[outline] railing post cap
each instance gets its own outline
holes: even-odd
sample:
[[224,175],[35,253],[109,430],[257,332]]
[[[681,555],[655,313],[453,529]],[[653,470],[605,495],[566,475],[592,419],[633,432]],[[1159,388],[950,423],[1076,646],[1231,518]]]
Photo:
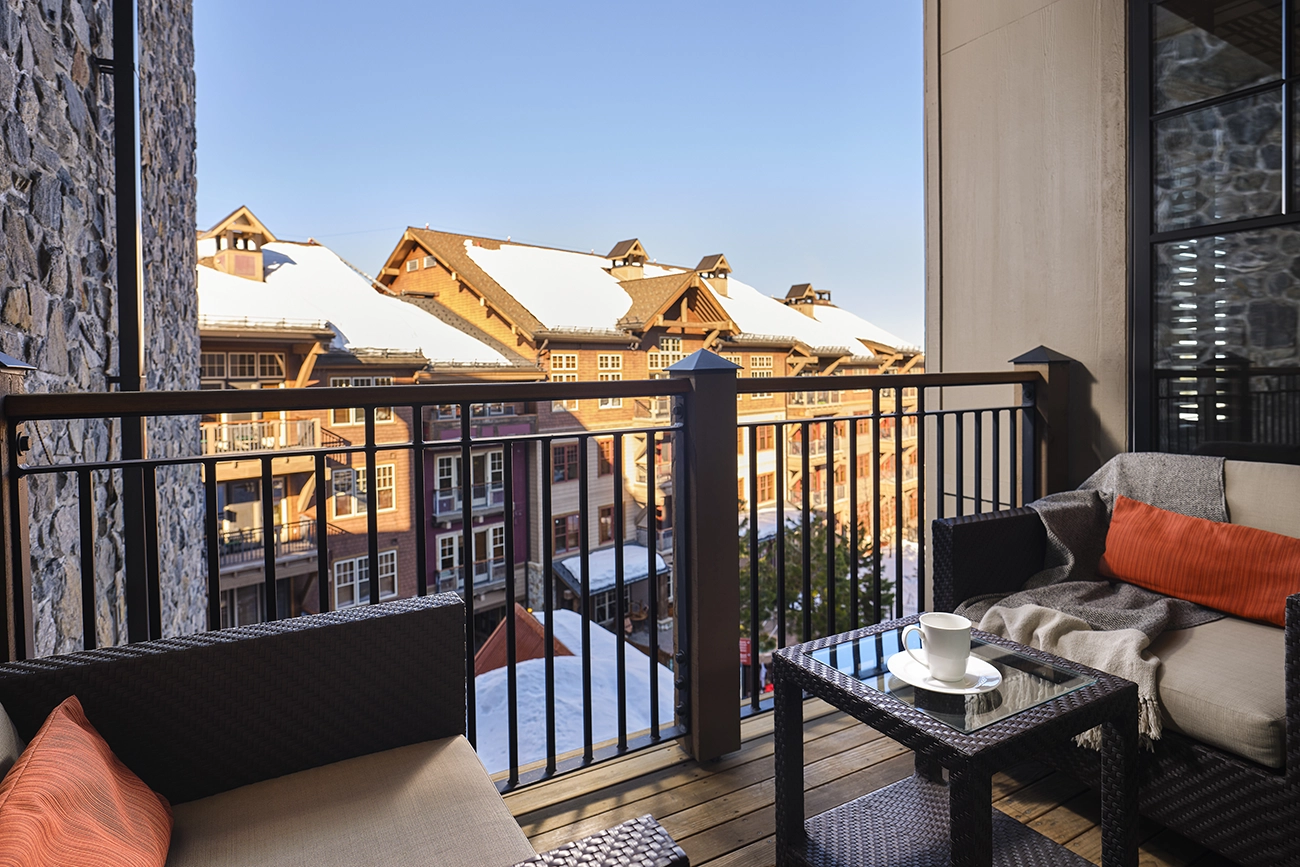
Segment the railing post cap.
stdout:
[[666,368],[667,372],[678,375],[706,373],[733,373],[741,369],[740,366],[708,350],[700,349],[678,362]]
[[37,370],[34,366],[26,363],[10,355],[0,352],[0,371],[14,373],[24,373],[27,371]]
[[1067,363],[1075,361],[1072,357],[1051,349],[1043,345],[1041,345],[1017,357],[1011,359],[1009,363],[1029,365],[1060,363]]

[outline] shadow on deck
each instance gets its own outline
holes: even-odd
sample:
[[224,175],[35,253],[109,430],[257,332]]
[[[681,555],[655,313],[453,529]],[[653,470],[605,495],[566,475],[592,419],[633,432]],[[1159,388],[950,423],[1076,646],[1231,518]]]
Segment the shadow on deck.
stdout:
[[[683,847],[695,867],[768,867],[774,863],[773,748],[771,713],[744,721],[742,750],[703,766],[692,761],[676,743],[668,743],[508,794],[504,799],[537,851],[544,851],[646,813],[652,814]],[[913,769],[911,752],[814,698],[804,704],[806,809],[812,816],[911,774]],[[1102,863],[1098,796],[1071,778],[1036,765],[1026,765],[993,777],[994,806],[1096,864]],[[1231,863],[1178,835],[1152,824],[1142,825],[1140,864],[1144,867],[1230,867]]]

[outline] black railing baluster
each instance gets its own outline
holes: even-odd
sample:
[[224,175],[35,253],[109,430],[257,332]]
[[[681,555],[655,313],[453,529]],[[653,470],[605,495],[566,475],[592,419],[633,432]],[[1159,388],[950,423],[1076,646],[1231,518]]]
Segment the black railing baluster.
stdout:
[[[467,738],[472,745],[476,745],[476,678],[475,657],[476,653],[474,571],[472,504],[471,415],[471,403],[460,403],[461,502],[461,545],[460,550],[463,585],[462,599],[465,607],[466,680],[467,686]],[[372,569],[371,597],[377,599],[377,571]],[[368,415],[367,443],[369,443],[373,429],[373,415]],[[372,530],[371,541],[372,550],[377,550],[377,537]],[[368,462],[373,461],[372,453],[367,451]],[[368,483],[368,493],[376,487]],[[377,562],[377,553],[373,555]]]
[[[915,390],[916,409],[917,445],[916,469],[917,473],[916,531],[917,539],[917,599],[918,613],[927,610],[925,593],[926,531],[925,508],[927,491],[925,471],[925,454],[927,434],[926,395],[924,388],[918,386]],[[942,454],[942,447],[937,450]]]
[[936,424],[936,478],[935,482],[936,492],[936,519],[943,519],[947,513],[947,505],[946,501],[947,493],[945,467],[947,447],[946,416],[942,409],[936,411],[934,417]]
[[[366,406],[365,411],[365,459],[366,481],[365,495],[367,507],[367,522],[369,597],[369,604],[377,604],[380,598],[378,535],[378,503],[377,452],[375,422],[375,406]],[[467,604],[467,621],[472,623],[472,604]],[[472,663],[473,653],[472,630],[469,655]],[[472,672],[468,683],[473,684]]]
[[880,623],[882,619],[883,603],[881,541],[881,471],[880,400],[882,396],[882,389],[877,389],[873,394],[871,421],[872,437],[871,463],[873,499],[871,506],[872,523],[871,548],[873,594],[873,623]]
[[268,455],[261,458],[260,495],[262,516],[261,529],[263,554],[265,619],[269,622],[279,619],[275,572],[275,539],[272,458]]
[[[1018,431],[1023,422],[1023,412],[1013,407],[1009,412],[1009,424],[1010,428],[1008,437],[1009,455],[1009,485],[1008,496],[1012,507],[1025,505],[1028,501],[1023,500],[1020,482],[1021,466],[1019,455],[1020,437]],[[1017,497],[1022,497],[1018,502]]]
[[965,478],[964,474],[965,458],[965,451],[964,422],[965,412],[960,410],[955,413],[955,459],[956,511],[958,517],[964,516],[966,512],[965,505]]
[[[611,454],[613,465],[612,487],[614,492],[612,523],[615,565],[615,613],[618,748],[620,752],[627,749],[627,723],[626,650],[625,621],[629,614],[626,610],[624,595],[625,590],[623,480],[623,435],[615,434],[612,439]],[[652,545],[657,543],[655,528],[649,526],[647,535]]]
[[991,453],[992,483],[991,511],[998,511],[1002,508],[1000,498],[1001,448],[1001,418],[1002,410],[994,409],[991,416],[991,430],[992,448]]
[[514,486],[514,445],[508,442],[503,445],[502,457],[503,493],[505,564],[507,586],[505,608],[507,651],[507,670],[508,756],[509,768],[508,787],[518,785],[519,777],[518,711],[517,676],[517,643],[515,607],[517,596],[516,579],[513,490]]
[[326,455],[318,452],[314,457],[315,517],[317,564],[317,588],[319,612],[326,612],[332,610],[330,595],[331,581],[327,542],[328,528],[328,504],[332,497],[331,491],[327,488],[326,469]]
[[1035,385],[1031,382],[1022,385],[1022,424],[1023,436],[1021,460],[1023,465],[1021,482],[1023,503],[1028,504],[1037,498],[1037,470],[1038,462],[1036,424],[1037,407]]
[[415,515],[413,523],[416,530],[415,537],[416,573],[416,592],[418,596],[425,596],[428,592],[427,554],[428,520],[427,516],[428,506],[429,486],[425,474],[425,440],[423,420],[423,406],[416,404],[410,407],[411,416],[412,456],[412,487]]
[[983,472],[983,410],[978,410],[973,413],[973,420],[974,428],[973,432],[974,442],[973,450],[974,472],[973,484],[974,488],[974,507],[973,514],[981,514],[984,510],[983,489],[984,485]]
[[835,556],[836,511],[835,506],[835,441],[834,430],[836,422],[828,419],[825,424],[826,476],[826,515],[825,519],[826,537],[826,603],[827,617],[824,635],[836,635],[836,592],[837,572]]
[[800,539],[801,567],[801,591],[800,602],[802,617],[802,641],[809,641],[812,637],[812,591],[811,560],[812,548],[811,505],[813,490],[810,465],[811,442],[810,437],[811,427],[808,421],[803,421],[800,426],[801,434],[801,535]]
[[149,634],[152,639],[162,638],[161,617],[161,578],[156,471],[158,466],[154,464],[146,464],[143,468],[143,500],[146,578],[148,605]]
[[895,585],[894,600],[896,617],[902,617],[904,613],[903,571],[904,563],[904,546],[905,536],[903,524],[905,493],[903,482],[904,426],[902,387],[894,387],[894,491],[894,528],[893,547],[895,570]]
[[[660,712],[658,690],[659,645],[658,627],[659,611],[658,601],[659,583],[655,545],[649,544],[647,550],[648,617],[650,701],[650,737],[656,741],[660,736]],[[653,535],[658,529],[656,506],[657,483],[656,450],[657,433],[651,432],[646,435],[646,490],[648,535]],[[674,487],[674,497],[681,495]]]
[[751,426],[748,430],[749,472],[749,484],[748,488],[750,511],[750,519],[748,531],[749,543],[749,574],[750,612],[749,628],[750,644],[750,706],[755,712],[761,708],[762,686],[759,662],[760,646],[760,616],[759,553],[758,549],[759,529],[759,504],[757,426]]
[[774,548],[774,561],[776,580],[777,634],[777,647],[782,648],[786,646],[787,630],[786,566],[785,548],[786,534],[785,518],[786,478],[784,463],[788,441],[785,423],[775,423],[773,427],[775,439],[775,466],[774,479],[776,514]]
[[83,645],[86,650],[95,649],[97,640],[96,619],[95,566],[94,548],[95,530],[95,517],[91,473],[87,468],[77,471],[80,539],[80,569]]
[[541,458],[540,463],[544,489],[541,496],[543,533],[543,581],[544,643],[544,691],[546,706],[546,734],[547,750],[546,775],[553,775],[556,771],[557,740],[556,735],[554,632],[554,545],[553,500],[554,478],[552,466],[552,439],[548,437],[540,441]]
[[849,582],[850,604],[850,629],[855,630],[861,627],[859,607],[860,599],[859,549],[860,541],[859,519],[858,456],[858,419],[855,417],[848,422],[848,462],[849,484]]
[[591,660],[591,616],[590,533],[589,450],[590,436],[578,437],[578,452],[580,579],[580,595],[582,658],[583,762],[590,763],[593,758],[593,706]]
[[204,461],[203,468],[205,499],[205,527],[208,605],[207,628],[211,630],[221,629],[220,606],[220,584],[221,548],[218,528],[219,514],[217,482],[216,478],[217,464],[215,460]]

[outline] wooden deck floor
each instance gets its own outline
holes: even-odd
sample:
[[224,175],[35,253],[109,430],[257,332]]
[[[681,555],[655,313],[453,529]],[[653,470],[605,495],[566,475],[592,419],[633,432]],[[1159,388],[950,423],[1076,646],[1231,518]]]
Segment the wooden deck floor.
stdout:
[[[507,794],[505,801],[538,852],[546,850],[649,812],[678,840],[695,867],[767,867],[774,863],[774,814],[772,714],[766,714],[744,721],[742,750],[708,765],[695,764],[676,743],[652,748]],[[805,762],[806,808],[811,816],[911,774],[912,758],[908,750],[815,699],[805,704]],[[1071,779],[1028,764],[993,778],[995,807],[1100,865],[1099,797]],[[1150,825],[1142,828],[1141,867],[1223,867],[1231,863],[1172,832]]]

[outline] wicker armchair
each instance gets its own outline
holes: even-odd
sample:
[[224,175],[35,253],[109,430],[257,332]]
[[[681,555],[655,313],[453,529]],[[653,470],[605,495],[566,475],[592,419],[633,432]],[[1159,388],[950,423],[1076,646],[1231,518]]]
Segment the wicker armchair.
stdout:
[[[1300,597],[1298,593],[1287,600],[1285,638],[1286,733],[1285,738],[1285,767],[1280,771],[1259,765],[1167,729],[1152,752],[1143,751],[1141,758],[1139,808],[1142,814],[1244,865],[1300,865]],[[935,610],[949,611],[971,596],[1018,591],[1026,579],[1043,568],[1047,533],[1036,512],[1027,508],[939,520],[933,523],[933,585]],[[1072,748],[1042,757],[1095,787],[1099,785],[1099,764],[1096,752]]]
[[[466,698],[464,608],[457,595],[444,594],[189,636],[0,665],[0,702],[24,739],[30,740],[51,710],[69,695],[77,695],[92,722],[120,759],[151,787],[179,805],[358,757],[465,734]],[[619,863],[655,867],[688,865],[685,855],[651,817],[643,817],[522,863],[551,865]],[[480,787],[493,791],[484,771]],[[465,816],[471,826],[483,816]]]

